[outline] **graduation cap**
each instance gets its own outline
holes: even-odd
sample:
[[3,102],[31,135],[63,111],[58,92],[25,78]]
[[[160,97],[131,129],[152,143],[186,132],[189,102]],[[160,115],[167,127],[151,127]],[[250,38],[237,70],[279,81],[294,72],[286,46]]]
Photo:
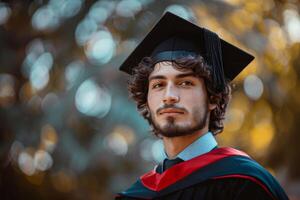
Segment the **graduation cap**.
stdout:
[[219,38],[217,34],[205,28],[196,25],[170,12],[166,12],[159,21],[121,65],[120,70],[130,74],[134,74],[132,69],[138,65],[144,57],[149,56],[157,63],[163,61],[173,61],[179,58],[190,56],[196,57],[196,56],[201,55],[209,66],[216,89],[220,91],[224,89],[226,79],[233,80],[254,58],[253,56],[237,47]]

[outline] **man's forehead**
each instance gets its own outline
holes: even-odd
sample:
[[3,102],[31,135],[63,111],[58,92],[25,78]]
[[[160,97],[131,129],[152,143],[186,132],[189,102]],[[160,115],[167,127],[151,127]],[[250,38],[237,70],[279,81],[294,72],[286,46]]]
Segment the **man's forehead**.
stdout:
[[169,61],[163,61],[165,62],[160,62],[156,64],[155,63],[154,69],[150,75],[149,78],[156,76],[175,76],[181,74],[186,74],[188,73],[192,75],[193,72],[192,69],[190,69],[180,70],[175,67],[175,64]]

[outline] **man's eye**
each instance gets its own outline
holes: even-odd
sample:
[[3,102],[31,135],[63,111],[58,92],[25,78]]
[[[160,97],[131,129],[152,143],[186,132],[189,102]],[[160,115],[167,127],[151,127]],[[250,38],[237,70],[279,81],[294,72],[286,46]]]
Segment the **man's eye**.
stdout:
[[193,83],[189,81],[182,81],[184,82],[180,82],[179,85],[184,86],[189,86],[193,85]]
[[158,88],[162,87],[162,84],[160,83],[156,83],[158,84],[154,84],[152,87],[152,89]]

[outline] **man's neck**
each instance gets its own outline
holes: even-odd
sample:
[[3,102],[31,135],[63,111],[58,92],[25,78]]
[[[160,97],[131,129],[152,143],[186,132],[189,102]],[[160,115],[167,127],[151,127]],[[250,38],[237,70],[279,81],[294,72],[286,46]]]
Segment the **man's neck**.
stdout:
[[208,132],[208,129],[203,129],[191,134],[183,136],[175,137],[163,137],[163,141],[165,150],[169,158],[172,159],[174,158],[182,151],[188,146],[196,140],[203,135]]

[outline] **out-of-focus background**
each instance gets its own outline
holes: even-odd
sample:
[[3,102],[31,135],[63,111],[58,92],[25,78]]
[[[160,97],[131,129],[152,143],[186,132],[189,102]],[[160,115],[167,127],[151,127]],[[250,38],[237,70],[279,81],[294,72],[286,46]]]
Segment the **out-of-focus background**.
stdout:
[[139,116],[134,103],[128,96],[126,85],[128,76],[118,71],[119,66],[165,11],[170,11],[184,18],[191,20],[216,32],[224,39],[254,54],[256,58],[238,77],[234,82],[236,86],[226,117],[224,132],[216,137],[221,145],[231,146],[244,150],[266,167],[280,182],[292,200],[300,199],[300,136],[299,132],[300,106],[300,42],[300,17],[299,12],[300,0],[193,0],[187,1],[121,0],[117,1],[101,0],[96,1],[88,0],[14,0],[0,2],[0,194],[0,200],[31,199],[67,199],[80,200],[112,199],[115,193],[128,187],[140,175],[151,169],[161,159],[162,143],[150,133],[147,123]]

